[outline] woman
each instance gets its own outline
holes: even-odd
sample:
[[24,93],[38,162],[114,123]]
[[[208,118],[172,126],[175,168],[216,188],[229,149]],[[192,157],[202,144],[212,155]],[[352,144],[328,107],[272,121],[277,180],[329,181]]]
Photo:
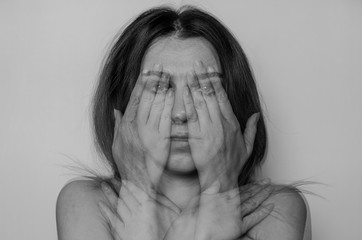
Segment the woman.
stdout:
[[59,239],[266,239],[303,239],[306,219],[306,206],[300,195],[291,188],[273,185],[266,182],[255,182],[253,174],[262,161],[266,146],[266,133],[255,83],[245,55],[237,41],[221,23],[207,13],[192,7],[184,7],[177,11],[162,7],[144,12],[125,29],[114,45],[106,61],[95,96],[93,113],[96,139],[100,149],[114,170],[114,178],[94,181],[75,181],[65,186],[59,196],[57,204],[57,222]]

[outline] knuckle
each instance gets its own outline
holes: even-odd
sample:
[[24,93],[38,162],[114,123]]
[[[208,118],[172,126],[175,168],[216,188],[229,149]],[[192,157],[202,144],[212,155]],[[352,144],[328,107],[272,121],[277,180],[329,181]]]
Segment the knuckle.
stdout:
[[193,79],[190,83],[190,88],[194,91],[196,91],[200,89],[200,87],[199,82],[195,79]]
[[258,206],[258,202],[253,199],[249,200],[245,203],[245,204],[248,209],[254,209]]
[[206,92],[203,93],[204,96],[208,98],[212,97],[216,94],[215,93],[212,89],[212,91]]
[[190,112],[192,113],[188,113],[187,116],[187,120],[191,122],[196,122],[197,120],[197,116],[195,112]]
[[250,203],[250,207],[253,209],[256,209],[257,208],[259,204],[258,201],[254,200]]
[[217,90],[218,90],[219,93],[221,90],[224,91],[221,84],[220,78],[216,76],[211,76],[210,79],[210,81],[215,88]]
[[190,105],[194,104],[193,103],[193,101],[191,97],[188,97],[184,99],[185,104]]
[[157,86],[157,94],[165,94],[167,92],[168,88],[168,83],[160,81],[158,85]]
[[213,72],[209,72],[208,75],[210,79],[211,81],[211,79],[220,80],[221,76],[220,73],[219,73],[215,71]]
[[213,96],[215,95],[215,91],[214,90],[211,86],[206,85],[202,87],[201,90],[204,96]]
[[171,114],[164,114],[163,118],[166,122],[167,121],[171,120]]
[[204,80],[208,78],[209,76],[209,74],[207,73],[199,73],[197,76],[199,80]]
[[200,109],[204,108],[205,104],[205,102],[201,100],[197,99],[194,103],[196,109]]
[[136,96],[132,98],[130,103],[132,107],[133,106],[137,106],[140,102],[140,98],[137,96]]
[[159,95],[163,95],[166,94],[166,93],[168,89],[168,87],[166,86],[161,86],[159,85],[157,90],[157,94]]
[[219,103],[226,103],[228,100],[227,96],[225,92],[226,91],[222,91],[217,94],[217,99]]
[[251,189],[248,190],[243,193],[247,199],[251,198],[253,194]]
[[151,95],[151,91],[150,93],[144,95],[145,102],[146,101],[152,101],[154,97],[152,93]]
[[160,100],[157,100],[153,102],[153,107],[158,108],[162,108],[164,104],[164,101]]
[[173,103],[172,101],[165,101],[165,106],[167,106],[167,111],[170,111],[172,109]]

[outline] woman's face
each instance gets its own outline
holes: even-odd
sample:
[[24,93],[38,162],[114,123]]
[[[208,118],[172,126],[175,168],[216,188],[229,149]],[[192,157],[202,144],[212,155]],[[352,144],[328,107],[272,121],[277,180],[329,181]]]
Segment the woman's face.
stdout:
[[173,89],[175,94],[175,99],[171,117],[172,117],[171,142],[170,153],[166,170],[179,174],[186,174],[194,171],[195,167],[192,158],[187,138],[182,137],[188,135],[187,121],[183,99],[183,89],[187,84],[186,73],[194,71],[194,65],[195,61],[202,61],[205,66],[211,66],[219,72],[221,72],[219,60],[215,50],[209,42],[202,38],[179,39],[174,37],[158,39],[154,44],[150,46],[145,55],[141,68],[141,72],[144,70],[152,70],[155,64],[162,64],[164,72],[170,73],[170,85]]

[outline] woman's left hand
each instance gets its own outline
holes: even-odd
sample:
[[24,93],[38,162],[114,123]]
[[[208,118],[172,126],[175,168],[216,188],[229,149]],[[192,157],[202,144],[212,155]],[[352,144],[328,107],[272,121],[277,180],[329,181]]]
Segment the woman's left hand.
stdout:
[[241,236],[247,234],[249,230],[257,225],[267,217],[272,211],[275,205],[271,204],[263,204],[272,194],[273,188],[268,182],[259,182],[250,184],[220,193],[216,182],[198,196],[190,200],[189,205],[179,216],[174,222],[168,232],[166,239],[171,240],[187,239],[202,240],[236,239]]
[[258,118],[259,114],[252,115],[248,120],[244,134],[241,133],[240,125],[233,111],[225,91],[222,86],[220,76],[213,67],[206,68],[201,61],[195,63],[194,70],[194,74],[189,73],[187,77],[188,85],[184,90],[184,101],[187,118],[189,133],[189,141],[192,157],[199,174],[200,182],[202,189],[205,189],[213,183],[217,177],[220,182],[222,192],[236,187],[238,175],[243,165],[252,152]]

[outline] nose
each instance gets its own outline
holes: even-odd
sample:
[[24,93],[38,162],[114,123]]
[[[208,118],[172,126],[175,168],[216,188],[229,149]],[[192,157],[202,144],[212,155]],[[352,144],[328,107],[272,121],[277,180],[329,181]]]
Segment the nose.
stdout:
[[183,94],[182,89],[176,89],[175,92],[174,104],[171,115],[172,123],[175,124],[180,125],[186,123],[187,121],[186,113],[183,100]]

